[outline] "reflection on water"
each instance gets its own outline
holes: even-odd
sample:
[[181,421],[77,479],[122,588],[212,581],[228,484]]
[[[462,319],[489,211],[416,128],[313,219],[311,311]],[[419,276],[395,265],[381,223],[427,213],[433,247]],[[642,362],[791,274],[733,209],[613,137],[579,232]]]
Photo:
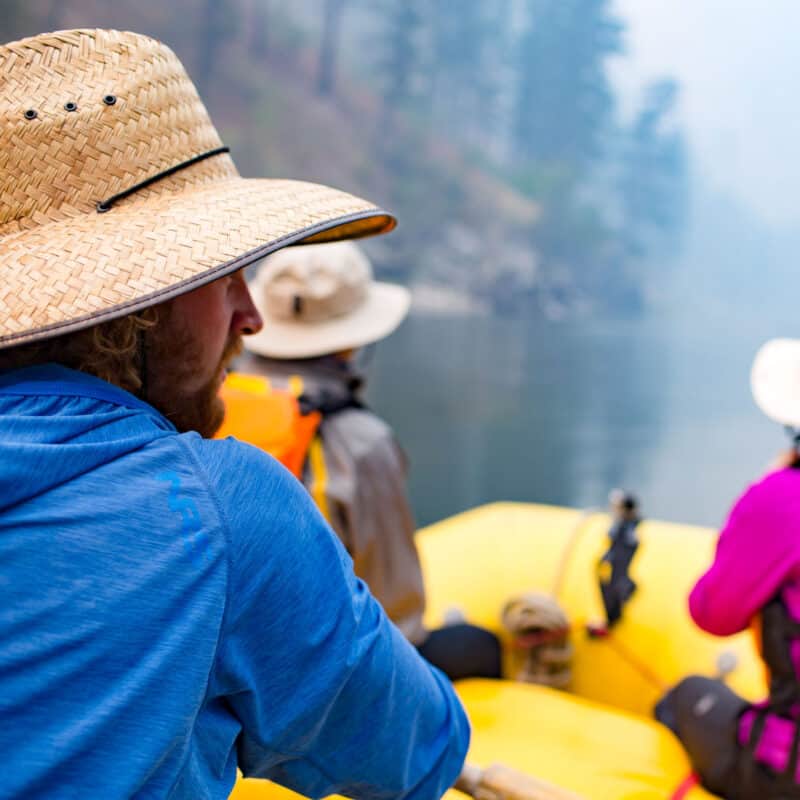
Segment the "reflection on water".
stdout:
[[379,345],[370,368],[369,401],[392,424],[411,459],[410,491],[419,524],[425,524],[473,506],[496,500],[534,501],[584,507],[604,504],[610,488],[623,485],[639,494],[646,516],[718,526],[734,498],[786,442],[782,430],[762,417],[753,404],[749,389],[749,368],[756,349],[769,336],[795,333],[784,325],[701,320],[690,327],[685,320],[583,321],[558,323],[473,316],[429,316],[414,314],[394,336]]

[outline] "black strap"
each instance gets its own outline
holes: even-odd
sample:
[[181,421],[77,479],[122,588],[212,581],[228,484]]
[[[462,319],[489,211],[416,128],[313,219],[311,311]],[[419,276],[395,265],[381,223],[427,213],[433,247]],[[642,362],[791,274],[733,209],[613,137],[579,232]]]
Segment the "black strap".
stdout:
[[792,653],[792,644],[800,638],[800,624],[792,618],[781,596],[778,594],[764,605],[761,612],[761,653],[770,673],[769,704],[772,711],[784,716],[794,717],[793,709],[800,703],[800,685]]
[[755,753],[758,745],[763,734],[769,710],[768,708],[754,708],[755,717],[751,729],[749,738],[745,749],[755,762]]
[[158,181],[169,176],[182,169],[186,168],[206,159],[217,155],[230,152],[230,148],[226,146],[222,146],[200,154],[160,172],[133,186],[104,200],[97,203],[96,207],[97,213],[104,213],[110,211],[114,203],[125,198],[139,190],[145,188]]
[[313,396],[304,393],[297,397],[301,413],[305,415],[314,411],[318,411],[325,417],[347,409],[367,410],[366,406],[351,393],[341,394],[323,390],[316,392]]
[[784,772],[785,776],[790,779],[790,783],[794,783],[795,777],[797,770],[800,742],[800,723],[796,720],[792,720],[794,727],[794,734],[792,744],[792,748],[787,766]]

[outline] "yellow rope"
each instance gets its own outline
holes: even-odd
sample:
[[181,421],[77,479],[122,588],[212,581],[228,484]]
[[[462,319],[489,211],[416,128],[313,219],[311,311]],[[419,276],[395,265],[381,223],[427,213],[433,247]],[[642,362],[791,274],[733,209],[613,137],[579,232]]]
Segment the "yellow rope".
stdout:
[[593,508],[582,510],[569,535],[567,542],[562,551],[561,557],[550,594],[555,599],[557,599],[562,590],[567,570],[575,549],[584,531],[589,520],[595,515],[601,512],[597,509]]
[[[582,535],[586,531],[587,523],[597,514],[602,512],[598,509],[590,508],[582,511],[570,532],[567,542],[563,549],[551,592],[551,596],[556,599],[562,590],[567,571],[573,555]],[[662,678],[643,661],[636,656],[616,635],[612,630],[605,639],[617,655],[624,661],[648,683],[662,692],[669,687]]]

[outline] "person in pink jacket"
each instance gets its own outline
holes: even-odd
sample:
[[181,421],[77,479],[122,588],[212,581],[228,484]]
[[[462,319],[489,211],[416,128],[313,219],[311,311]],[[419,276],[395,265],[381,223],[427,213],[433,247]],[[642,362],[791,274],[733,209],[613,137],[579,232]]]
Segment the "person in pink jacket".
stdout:
[[719,681],[695,675],[683,680],[659,702],[655,715],[680,737],[703,784],[725,798],[800,798],[800,458],[796,431],[800,430],[800,340],[779,339],[768,342],[757,354],[751,378],[755,401],[769,417],[789,428],[796,445],[766,476],[749,487],[735,503],[718,540],[714,562],[691,591],[688,610],[698,627],[717,636],[730,636],[753,626],[769,678],[769,695],[763,702],[749,704]]

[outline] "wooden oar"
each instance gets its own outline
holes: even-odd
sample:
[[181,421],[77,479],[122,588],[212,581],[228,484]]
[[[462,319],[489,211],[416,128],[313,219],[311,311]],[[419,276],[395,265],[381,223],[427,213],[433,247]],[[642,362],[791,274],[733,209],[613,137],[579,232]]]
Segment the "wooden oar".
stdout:
[[494,764],[484,769],[466,763],[461,774],[454,785],[454,788],[478,800],[582,800],[578,795],[541,780],[532,777],[502,764]]

